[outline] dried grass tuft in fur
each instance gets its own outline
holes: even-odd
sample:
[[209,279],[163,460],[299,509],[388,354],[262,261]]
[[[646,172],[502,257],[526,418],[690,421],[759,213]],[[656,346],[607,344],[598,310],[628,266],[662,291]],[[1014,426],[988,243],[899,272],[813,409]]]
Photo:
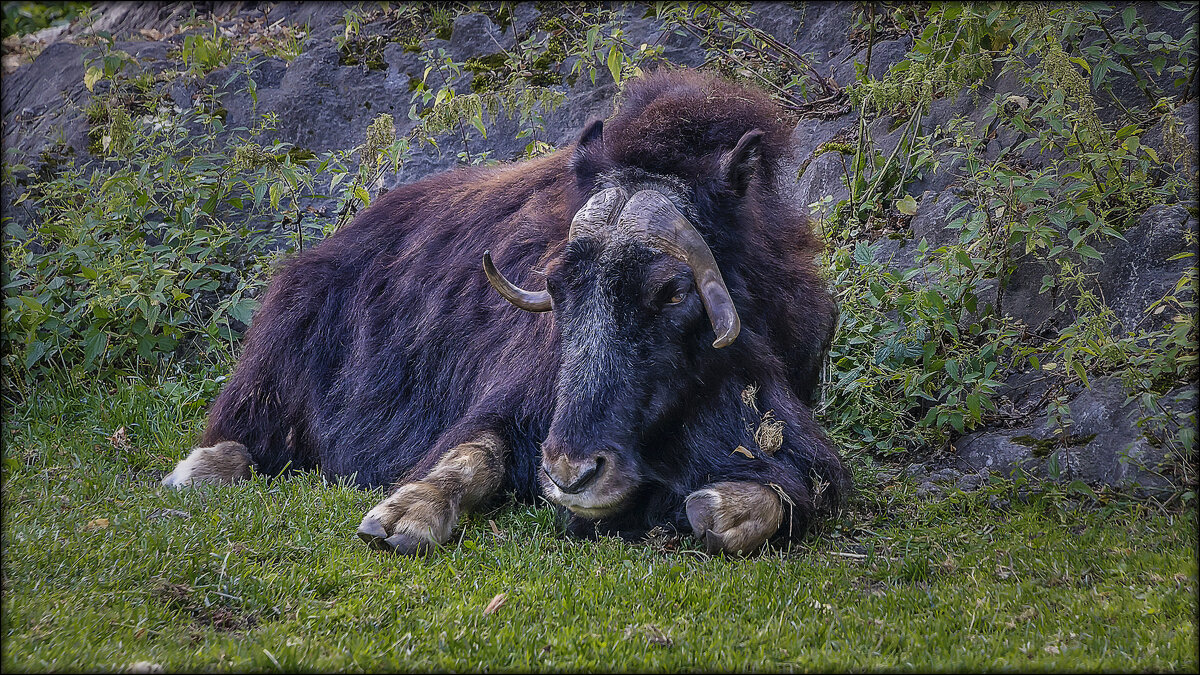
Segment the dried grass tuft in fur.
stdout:
[[741,393],[741,398],[744,404],[754,410],[757,415],[758,409],[756,404],[757,396],[759,390],[758,386],[754,384],[749,384]]
[[772,455],[782,447],[783,441],[783,430],[786,425],[784,421],[775,419],[773,411],[768,411],[763,417],[755,433],[755,440],[759,448],[768,455]]

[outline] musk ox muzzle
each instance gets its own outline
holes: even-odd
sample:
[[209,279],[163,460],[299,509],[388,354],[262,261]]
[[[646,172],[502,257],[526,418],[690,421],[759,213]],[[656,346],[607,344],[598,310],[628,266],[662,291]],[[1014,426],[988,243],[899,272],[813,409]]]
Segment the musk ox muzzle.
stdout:
[[577,515],[589,518],[605,517],[621,511],[641,483],[641,476],[631,450],[609,446],[583,451],[569,451],[552,440],[548,440],[543,446],[542,481],[543,491],[549,499],[567,508]]

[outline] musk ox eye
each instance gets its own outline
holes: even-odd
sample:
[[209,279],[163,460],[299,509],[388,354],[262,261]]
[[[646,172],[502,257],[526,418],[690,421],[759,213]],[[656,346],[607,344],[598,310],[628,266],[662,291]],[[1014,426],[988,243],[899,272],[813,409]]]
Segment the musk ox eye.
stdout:
[[679,305],[685,301],[691,289],[690,285],[679,283],[668,283],[659,290],[655,295],[655,304],[660,308],[670,306]]

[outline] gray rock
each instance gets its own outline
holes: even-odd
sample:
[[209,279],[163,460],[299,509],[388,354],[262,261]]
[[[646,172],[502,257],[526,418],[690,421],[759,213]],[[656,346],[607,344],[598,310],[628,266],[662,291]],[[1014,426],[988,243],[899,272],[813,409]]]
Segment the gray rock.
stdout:
[[[843,179],[845,172],[841,157],[837,153],[829,152],[813,159],[807,166],[797,182],[793,194],[796,204],[802,211],[815,209],[814,216],[823,217],[840,201],[848,199],[849,192],[844,183]],[[813,206],[822,202],[824,200],[825,207]]]
[[982,469],[993,470],[1005,476],[1011,476],[1022,471],[1028,471],[1040,465],[1040,458],[1035,458],[1033,452],[1028,446],[1012,439],[1025,435],[1032,430],[1028,428],[1014,430],[987,430],[965,435],[955,443],[956,455],[956,464],[965,471],[974,471]]
[[1057,328],[1067,324],[1073,319],[1071,298],[1059,287],[1055,287],[1046,292],[1042,292],[1043,276],[1055,274],[1057,267],[1035,257],[1024,255],[1023,243],[1018,243],[1010,251],[1011,260],[1015,261],[1015,269],[1006,281],[1004,295],[1001,301],[1001,310],[1005,315],[1021,320],[1033,333],[1042,334],[1051,327]]
[[[406,97],[401,100],[385,94],[399,83],[385,71],[368,70],[354,66],[340,66],[338,49],[332,43],[311,47],[292,61],[275,87],[260,86],[258,90],[259,106],[254,111],[248,100],[241,106],[236,93],[227,99],[231,124],[250,126],[253,117],[266,113],[278,114],[277,137],[315,152],[352,148],[362,143],[369,123],[379,113],[390,112],[402,123],[407,113]],[[213,77],[220,79],[224,73],[214,73]]]
[[470,58],[496,54],[511,48],[515,44],[514,33],[510,30],[502,32],[489,16],[483,13],[466,13],[460,15],[455,19],[450,40],[449,52],[457,61],[464,61]]
[[1186,232],[1197,232],[1197,220],[1181,206],[1154,205],[1141,216],[1136,225],[1124,233],[1125,241],[1113,239],[1096,249],[1103,255],[1103,262],[1095,266],[1099,287],[1107,304],[1111,307],[1125,331],[1132,331],[1136,325],[1148,328],[1160,325],[1171,318],[1172,313],[1168,312],[1156,315],[1145,313],[1148,308],[1172,289],[1189,267],[1195,267],[1196,258],[1169,261],[1170,256],[1190,249],[1185,237]]
[[[773,34],[785,41],[800,54],[808,56],[820,74],[831,77],[839,84],[844,86],[854,80],[854,59],[857,54],[862,60],[866,50],[856,51],[847,40],[855,7],[848,3],[804,3],[799,13],[797,25],[778,20]],[[783,3],[764,3],[774,5],[773,11],[782,14],[789,8]],[[766,13],[766,9],[757,11]]]
[[921,120],[923,130],[930,130],[940,126],[945,127],[947,123],[956,118],[974,123],[974,132],[980,137],[986,137],[994,117],[988,114],[988,104],[998,95],[1016,95],[1031,96],[1035,94],[1021,82],[1018,74],[1014,73],[1003,74],[997,69],[979,85],[977,89],[950,93],[944,97],[933,101],[928,112]]
[[953,468],[944,468],[933,473],[929,476],[929,480],[935,483],[948,483],[957,481],[962,476],[962,472]]
[[[877,42],[871,49],[871,61],[868,73],[871,77],[878,80],[884,77],[891,66],[904,59],[908,52],[912,47],[912,37],[906,36],[901,39]],[[865,63],[866,50],[862,50],[858,54]]]
[[1038,406],[1053,382],[1053,378],[1042,371],[1030,371],[1011,374],[1001,386],[997,388],[996,399],[1007,399],[1012,408],[1007,412],[1011,415],[1026,415],[1043,412]]
[[[1170,473],[1172,457],[1144,434],[1137,424],[1143,415],[1136,404],[1126,405],[1126,393],[1118,378],[1108,377],[1094,380],[1091,389],[1085,389],[1070,402],[1071,420],[1066,445],[1056,444],[1056,429],[1051,426],[1045,414],[1040,414],[1034,424],[1016,429],[987,430],[966,435],[956,442],[955,466],[966,472],[989,469],[1008,477],[1023,471],[1042,478],[1057,478],[1064,481],[1079,479],[1091,484],[1135,489],[1148,493],[1160,493],[1174,488],[1174,478]],[[1194,424],[1195,398],[1188,399],[1182,389],[1168,398],[1164,405],[1179,419],[1190,412]],[[1058,476],[1052,475],[1051,468],[1055,460],[1059,466]]]
[[60,139],[78,154],[86,154],[88,144],[87,123],[79,109],[85,104],[89,93],[83,83],[86,56],[94,51],[68,42],[56,42],[48,47],[32,62],[5,76],[0,95],[3,111],[3,144],[6,149],[12,148],[32,159]]
[[[869,137],[873,146],[885,159],[891,156],[897,145],[906,134],[906,128],[910,135],[912,130],[907,126],[907,117],[902,116],[884,115],[872,120],[868,126]],[[900,166],[899,162],[905,161],[905,157],[898,152],[892,160],[894,166]]]
[[750,8],[753,13],[748,22],[752,25],[768,33],[784,44],[802,53],[813,48],[801,42],[801,35],[806,23],[817,18],[826,8],[810,3],[799,9],[775,2],[752,2]]
[[853,131],[857,123],[857,113],[832,120],[807,119],[801,120],[792,131],[793,155],[780,171],[781,187],[802,210],[828,196],[833,197],[826,208],[830,208],[839,201],[849,196],[842,179],[845,174],[841,156],[834,152],[825,153],[818,157],[813,156],[816,150],[839,135],[844,137]]
[[299,26],[307,26],[310,32],[309,39],[310,44],[324,43],[330,41],[334,36],[343,34],[345,25],[342,20],[347,7],[340,3],[306,2],[281,2],[265,6],[265,22],[269,25],[281,20],[288,24]]
[[905,475],[909,477],[916,478],[922,477],[926,475],[927,471],[926,467],[922,464],[918,463],[911,463],[905,470]]
[[974,474],[962,474],[955,483],[956,488],[964,492],[974,491],[980,488],[986,480],[983,475],[978,473]]
[[942,497],[944,493],[943,488],[931,482],[925,482],[918,487],[915,493],[918,498],[924,498],[928,497],[933,498],[937,498]]
[[513,34],[518,36],[525,32],[528,27],[541,16],[542,12],[538,10],[535,2],[517,2],[514,7],[512,17],[512,25],[511,30]]
[[[181,3],[155,3],[111,2],[104,5],[96,20],[89,27],[89,32],[96,33],[103,31],[108,32],[116,39],[126,39],[135,35],[138,28],[143,28],[164,31],[189,17],[190,8]],[[227,13],[233,10],[237,3],[225,2],[218,2],[213,9],[214,14]]]

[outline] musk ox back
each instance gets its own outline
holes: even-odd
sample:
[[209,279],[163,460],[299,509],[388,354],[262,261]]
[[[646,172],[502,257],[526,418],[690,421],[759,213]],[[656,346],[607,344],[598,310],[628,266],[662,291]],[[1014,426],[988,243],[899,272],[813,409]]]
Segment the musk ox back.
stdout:
[[589,123],[574,145],[542,158],[500,167],[458,169],[390,191],[341,231],[280,267],[252,324],[236,372],[215,402],[201,444],[163,482],[178,486],[295,469],[316,469],[330,476],[353,476],[361,486],[394,485],[394,492],[365,516],[358,533],[373,548],[415,553],[446,541],[461,512],[507,492],[528,500],[543,494],[563,507],[573,534],[617,533],[634,538],[657,524],[693,531],[711,551],[742,552],[800,536],[821,509],[838,504],[849,488],[849,476],[810,412],[837,312],[813,265],[818,244],[805,220],[777,192],[777,171],[789,144],[789,129],[768,97],[713,76],[684,71],[655,73],[629,83],[619,110],[606,122]]

